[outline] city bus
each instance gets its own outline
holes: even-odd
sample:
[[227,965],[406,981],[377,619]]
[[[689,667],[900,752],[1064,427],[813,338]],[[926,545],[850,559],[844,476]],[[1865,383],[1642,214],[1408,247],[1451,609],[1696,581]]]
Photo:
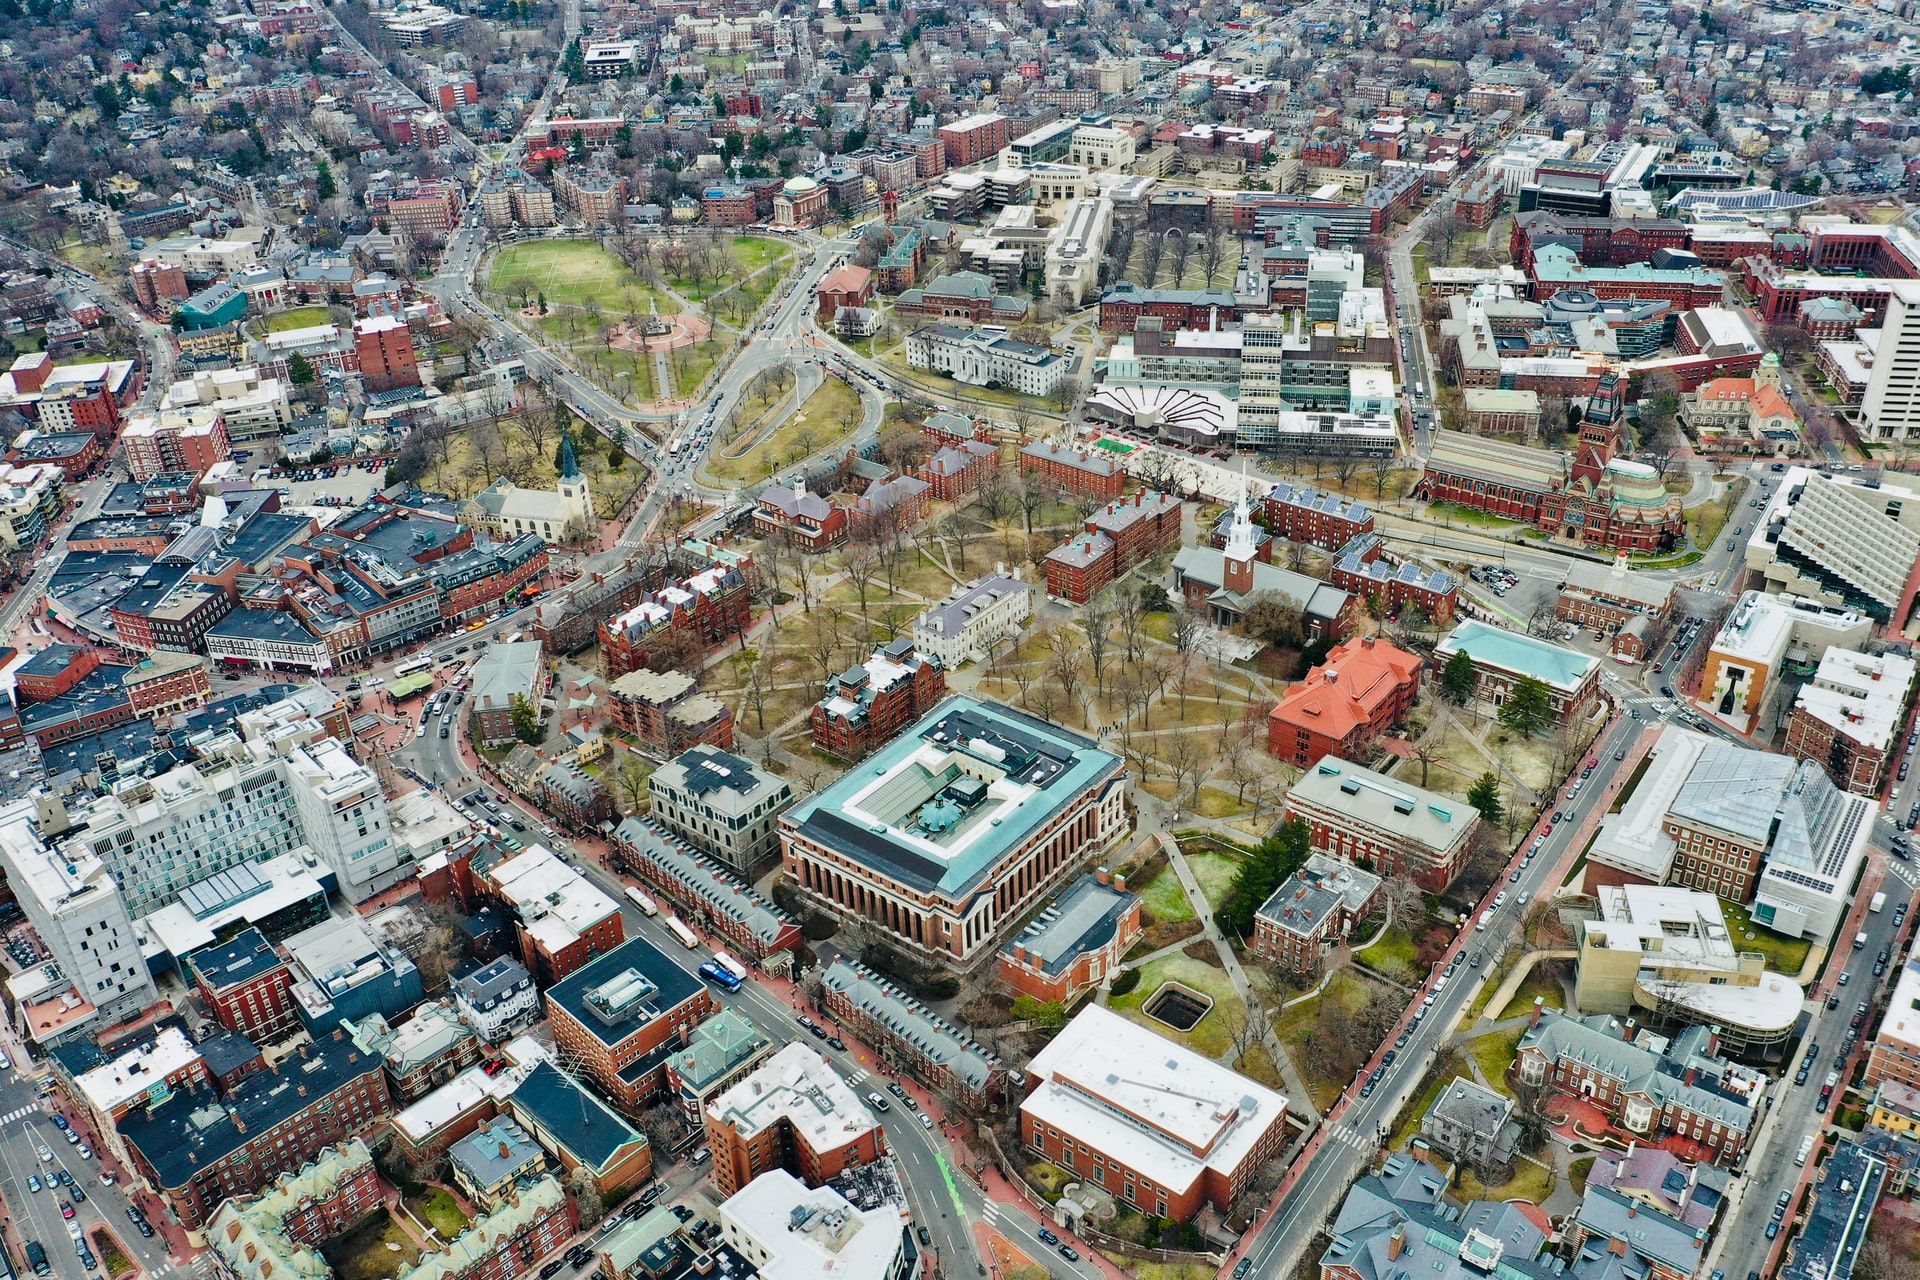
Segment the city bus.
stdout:
[[400,663],[396,666],[393,673],[395,678],[403,678],[410,675],[431,670],[436,658],[429,654]]
[[648,917],[658,916],[658,908],[654,901],[643,891],[637,887],[628,887],[625,892],[627,897]]
[[728,953],[723,950],[716,949],[713,953],[712,960],[738,980],[744,981],[748,975],[746,967]]
[[729,992],[736,992],[742,984],[742,979],[713,960],[708,960],[700,965],[698,972],[702,978],[719,986]]
[[670,933],[688,949],[696,949],[699,944],[697,936],[681,921],[674,914],[667,914],[664,922]]

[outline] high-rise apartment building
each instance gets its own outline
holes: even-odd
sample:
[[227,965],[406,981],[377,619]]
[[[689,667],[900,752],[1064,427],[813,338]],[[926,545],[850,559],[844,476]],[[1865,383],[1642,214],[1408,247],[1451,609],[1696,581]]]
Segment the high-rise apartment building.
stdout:
[[1880,345],[1876,351],[1862,407],[1867,440],[1907,440],[1920,433],[1920,280],[1892,280]]
[[421,384],[413,338],[405,322],[396,316],[372,316],[356,321],[354,328],[355,347],[363,381],[368,391],[381,392]]

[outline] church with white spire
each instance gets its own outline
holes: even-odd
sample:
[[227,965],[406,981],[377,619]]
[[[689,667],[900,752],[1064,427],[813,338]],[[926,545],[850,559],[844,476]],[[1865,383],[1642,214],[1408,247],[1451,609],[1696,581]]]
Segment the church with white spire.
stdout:
[[595,527],[589,483],[579,466],[570,432],[563,432],[559,452],[559,475],[553,490],[522,489],[505,476],[475,496],[462,512],[462,519],[506,541],[533,534],[550,544],[563,544],[580,540]]
[[1235,506],[1214,532],[1217,539],[1224,530],[1222,544],[1182,548],[1174,562],[1177,583],[1188,604],[1202,611],[1214,625],[1233,626],[1243,620],[1249,600],[1265,592],[1286,597],[1301,607],[1307,638],[1341,639],[1352,628],[1354,600],[1351,594],[1323,581],[1269,563],[1273,536],[1254,522],[1249,480],[1243,467],[1241,490]]

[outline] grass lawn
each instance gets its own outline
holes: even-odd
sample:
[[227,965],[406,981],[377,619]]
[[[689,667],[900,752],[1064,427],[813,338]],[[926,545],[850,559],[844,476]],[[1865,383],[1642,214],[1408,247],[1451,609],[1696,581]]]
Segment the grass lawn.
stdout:
[[1726,524],[1733,511],[1740,509],[1748,486],[1744,479],[1737,479],[1727,483],[1720,496],[1688,511],[1685,516],[1687,527],[1695,546],[1703,549],[1710,546]]
[[1248,811],[1251,807],[1243,801],[1239,801],[1232,795],[1212,787],[1203,787],[1198,794],[1193,807],[1202,816],[1215,819],[1233,817]]
[[1197,1263],[1164,1263],[1142,1262],[1135,1259],[1122,1257],[1114,1260],[1117,1267],[1131,1274],[1138,1280],[1211,1280],[1217,1273],[1215,1268]]
[[1417,950],[1414,941],[1404,929],[1396,924],[1379,942],[1356,953],[1356,959],[1376,969],[1392,973],[1391,961],[1400,961],[1410,968],[1416,963]]
[[1732,940],[1738,949],[1759,951],[1765,955],[1767,967],[1788,976],[1797,975],[1805,963],[1812,944],[1808,941],[1785,936],[1753,922],[1745,909],[1723,901],[1721,905]]
[[[1142,967],[1140,983],[1130,993],[1113,999],[1109,1006],[1137,1023],[1216,1060],[1231,1049],[1232,1039],[1226,1024],[1228,1011],[1237,1011],[1243,1007],[1224,971],[1178,952],[1155,960]],[[1167,981],[1174,981],[1214,998],[1214,1005],[1190,1032],[1182,1033],[1142,1012],[1142,1007]]]
[[1514,1177],[1507,1183],[1491,1187],[1481,1184],[1469,1169],[1460,1170],[1457,1192],[1462,1199],[1487,1199],[1499,1201],[1521,1200],[1538,1205],[1551,1195],[1556,1181],[1550,1167],[1522,1157],[1516,1157],[1514,1163]]
[[629,310],[645,313],[655,304],[662,314],[676,313],[679,309],[670,298],[652,289],[613,254],[594,241],[529,241],[501,248],[492,260],[487,279],[487,290],[518,306],[519,282],[526,281],[530,302],[535,294],[544,293],[549,305],[585,306],[594,302],[609,316],[625,316]]
[[1573,1189],[1578,1193],[1584,1194],[1588,1176],[1595,1162],[1596,1157],[1589,1156],[1572,1161],[1569,1166],[1569,1176]]
[[1277,1091],[1283,1091],[1286,1087],[1279,1074],[1270,1055],[1264,1046],[1256,1044],[1248,1048],[1236,1065],[1236,1069],[1245,1075]]
[[1492,529],[1516,528],[1521,522],[1459,506],[1453,503],[1436,501],[1428,505],[1428,520],[1436,520],[1443,524],[1455,523]]
[[426,1196],[407,1200],[408,1206],[417,1217],[431,1226],[450,1242],[470,1225],[471,1219],[459,1207],[451,1193],[441,1187],[431,1187]]
[[724,449],[716,453],[706,468],[709,475],[743,484],[758,482],[782,468],[833,446],[859,426],[861,411],[858,393],[841,380],[829,376],[796,412],[737,458]]
[[786,254],[787,246],[765,238],[742,236],[734,238],[728,249],[733,263],[726,272],[717,277],[710,277],[697,284],[689,276],[666,276],[666,282],[675,292],[688,299],[702,301],[737,285],[741,293],[752,301],[749,310],[757,307],[785,276],[777,269],[758,276],[754,275]]
[[1231,884],[1241,865],[1241,858],[1219,851],[1186,854],[1186,860],[1210,905],[1217,910],[1224,901]]
[[330,1240],[323,1245],[321,1251],[339,1280],[390,1280],[403,1266],[411,1267],[419,1261],[420,1251],[409,1236],[393,1221],[388,1211],[383,1206],[359,1228]]
[[1178,922],[1196,919],[1196,914],[1173,869],[1169,865],[1161,870],[1150,884],[1139,890],[1145,904],[1161,921]]
[[1564,991],[1557,978],[1550,978],[1541,971],[1548,962],[1537,962],[1503,1010],[1489,1013],[1496,1020],[1507,1017],[1519,1016],[1531,1010],[1535,997],[1543,998],[1545,1007],[1558,1010],[1564,1008]]
[[1404,1150],[1411,1139],[1418,1135],[1421,1120],[1444,1089],[1452,1082],[1453,1076],[1446,1071],[1434,1072],[1434,1078],[1420,1094],[1408,1101],[1399,1114],[1395,1130],[1388,1141],[1388,1149],[1396,1151]]
[[1467,1047],[1491,1086],[1504,1093],[1511,1093],[1505,1081],[1506,1072],[1513,1060],[1515,1049],[1523,1033],[1520,1028],[1511,1031],[1484,1035],[1471,1042]]
[[270,334],[331,323],[330,309],[322,304],[289,309],[267,316],[264,321],[264,330]]

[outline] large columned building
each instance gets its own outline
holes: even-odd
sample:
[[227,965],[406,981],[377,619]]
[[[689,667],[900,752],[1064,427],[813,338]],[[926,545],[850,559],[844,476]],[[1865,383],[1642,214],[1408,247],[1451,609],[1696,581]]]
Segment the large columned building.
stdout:
[[965,967],[992,955],[1000,934],[1025,916],[1031,906],[1099,857],[1126,829],[1122,760],[1079,735],[997,703],[949,697],[839,781],[782,815],[780,831],[786,877],[815,905],[842,917],[867,921],[912,955],[942,967]]

